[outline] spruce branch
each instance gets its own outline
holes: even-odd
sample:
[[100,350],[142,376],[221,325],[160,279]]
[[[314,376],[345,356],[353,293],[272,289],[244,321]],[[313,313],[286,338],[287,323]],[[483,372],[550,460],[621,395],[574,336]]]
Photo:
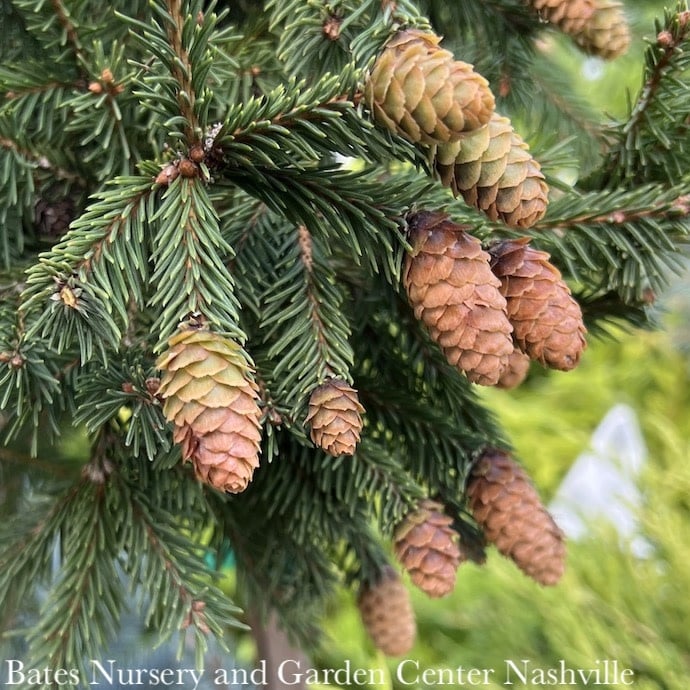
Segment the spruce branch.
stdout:
[[352,100],[362,75],[349,66],[337,75],[327,74],[311,87],[305,88],[305,83],[291,79],[262,98],[256,98],[230,109],[215,141],[224,164],[222,172],[232,179],[235,168],[260,167],[279,167],[304,164],[329,157],[334,153],[371,161],[388,161],[392,155],[407,161],[422,165],[423,155],[410,144],[377,130],[373,124],[360,115]]
[[208,82],[214,54],[209,45],[218,17],[212,12],[203,12],[199,0],[158,0],[150,6],[163,25],[153,18],[148,22],[120,13],[115,13],[131,27],[131,35],[148,56],[153,55],[157,60],[136,63],[143,77],[139,89],[135,93],[140,99],[141,104],[156,114],[155,126],[162,129],[166,135],[181,140],[189,148],[200,144],[206,126],[211,96],[208,89]]
[[[180,532],[178,520],[161,505],[157,505],[131,478],[121,486],[131,519],[124,534],[123,545],[129,555],[123,567],[133,582],[142,586],[141,594],[151,597],[143,616],[147,625],[153,625],[165,639],[176,633],[191,630],[195,646],[197,668],[201,668],[207,645],[206,635],[211,633],[222,643],[227,626],[243,627],[236,617],[240,610],[212,583],[212,574],[204,564],[202,548]],[[180,635],[180,652],[184,645],[184,636]],[[142,550],[146,557],[140,558]]]
[[148,257],[145,247],[145,225],[153,214],[152,180],[146,176],[114,179],[112,188],[95,195],[94,201],[74,224],[63,240],[39,258],[39,262],[29,269],[21,307],[21,312],[32,317],[27,336],[34,337],[38,334],[60,353],[78,340],[82,361],[88,361],[97,349],[105,362],[107,358],[104,340],[114,351],[118,348],[123,324],[127,324],[130,293],[140,305],[144,302],[144,285],[147,279]]
[[629,186],[648,181],[656,181],[678,184],[684,175],[682,162],[674,155],[674,151],[683,149],[679,142],[686,142],[690,134],[688,120],[690,109],[687,104],[687,85],[684,76],[690,66],[690,52],[687,48],[690,31],[690,14],[683,3],[679,3],[676,12],[666,11],[664,23],[656,22],[656,40],[650,42],[645,54],[645,68],[642,87],[626,121],[615,127],[612,133],[613,145],[600,173],[593,176],[593,183],[611,186],[622,183]]
[[266,358],[273,363],[270,373],[273,395],[296,416],[302,410],[311,391],[332,375],[350,380],[349,370],[353,362],[353,355],[348,340],[350,332],[342,307],[344,299],[329,265],[325,248],[318,239],[312,236],[306,226],[301,225],[287,233],[280,253],[284,258],[272,268],[273,284],[262,296],[263,318],[259,328],[266,352]]
[[61,0],[50,0],[53,9],[71,47],[79,63],[83,61],[83,50],[75,26],[72,22],[67,9]]
[[151,280],[157,289],[148,303],[158,314],[153,330],[159,335],[156,351],[161,351],[179,324],[192,314],[200,314],[218,331],[243,342],[246,337],[239,325],[239,303],[235,295],[234,283],[224,264],[234,253],[220,233],[218,217],[208,195],[207,188],[198,177],[188,178],[180,176],[164,192],[160,206],[150,220],[157,228],[153,242],[152,259],[154,270]]
[[[88,466],[83,479],[71,492],[68,499],[61,506],[58,523],[60,527],[61,569],[58,578],[49,591],[39,622],[29,633],[27,660],[37,667],[80,669],[82,678],[87,677],[84,663],[86,658],[93,658],[116,631],[120,612],[123,606],[123,594],[116,565],[120,544],[117,534],[123,516],[113,515],[108,508],[102,470],[95,466],[100,462],[94,460],[95,464]],[[50,525],[47,529],[57,536],[54,526]],[[47,682],[40,687],[50,688],[52,684]]]
[[639,185],[633,190],[620,189],[600,192],[578,193],[574,191],[555,200],[550,206],[546,216],[538,226],[560,231],[539,233],[534,241],[550,252],[567,276],[593,291],[616,291],[627,305],[643,302],[645,290],[660,291],[672,275],[682,270],[682,261],[676,246],[688,233],[686,207],[683,198],[684,186],[672,187],[656,184]]
[[39,152],[23,145],[17,141],[12,139],[0,136],[0,148],[4,149],[11,152],[31,165],[31,167],[49,171],[51,175],[56,179],[65,180],[83,188],[87,186],[87,181],[78,173],[63,167],[49,158],[50,152]]
[[183,44],[183,34],[185,30],[185,17],[183,11],[182,0],[166,0],[166,5],[171,21],[166,22],[166,33],[172,49],[178,59],[172,63],[173,75],[179,85],[179,89],[177,97],[181,115],[186,121],[185,132],[187,143],[191,146],[199,142],[199,133],[200,129],[198,119],[195,110],[196,95],[192,81],[192,65],[186,48]]

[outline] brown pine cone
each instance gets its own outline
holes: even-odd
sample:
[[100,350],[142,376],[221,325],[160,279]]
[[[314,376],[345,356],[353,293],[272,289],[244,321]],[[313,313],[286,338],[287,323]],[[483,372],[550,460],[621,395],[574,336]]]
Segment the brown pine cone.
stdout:
[[502,373],[497,385],[498,388],[505,389],[512,389],[517,387],[526,379],[530,366],[530,357],[516,348],[510,356],[507,367]]
[[631,37],[629,27],[621,3],[614,0],[597,0],[595,12],[584,28],[573,37],[578,46],[586,52],[600,57],[606,60],[612,60],[625,53],[630,45]]
[[311,424],[311,438],[315,445],[334,456],[354,454],[363,425],[361,415],[365,411],[358,398],[357,391],[341,379],[335,378],[328,380],[313,391],[310,397],[308,414],[305,423]]
[[510,558],[530,577],[542,585],[555,585],[560,579],[564,571],[566,553],[563,534],[541,502],[537,493],[524,471],[506,452],[494,449],[486,451],[472,468],[466,490],[469,507],[475,520],[483,529],[487,540],[495,545],[502,554]]
[[529,247],[529,238],[502,241],[490,248],[492,270],[501,281],[501,292],[507,300],[507,315],[514,328],[514,340],[518,347],[532,359],[552,368],[567,371],[577,366],[586,344],[582,312],[557,268],[548,261],[549,254]]
[[466,233],[462,226],[452,222],[446,213],[421,211],[409,217],[410,241],[414,251],[406,258],[403,282],[416,317],[426,325],[433,340],[440,345],[449,363],[465,373],[470,381],[483,385],[496,385],[513,349],[511,336],[512,328],[506,316],[506,303],[499,291],[500,284],[490,269],[487,253],[482,250],[479,240]]
[[595,0],[527,0],[528,4],[538,11],[545,20],[557,26],[563,32],[569,35],[576,35],[581,33],[595,12]]
[[75,218],[77,214],[77,210],[74,198],[68,196],[61,198],[52,200],[46,197],[39,198],[34,207],[35,221],[37,227],[42,234],[52,237],[60,237],[67,232],[71,223]]
[[442,505],[426,498],[416,509],[408,514],[396,529],[394,537],[394,550],[397,558],[410,575],[412,582],[430,597],[443,597],[454,589],[457,569],[461,561],[461,553],[458,543],[459,535],[451,527],[453,521],[444,511]]
[[163,409],[165,417],[175,425],[174,440],[181,445],[183,460],[191,460],[198,478],[220,490],[237,494],[247,487],[259,462],[261,433],[257,386],[250,377],[250,368],[241,347],[233,341],[203,329],[188,328],[180,331],[170,338],[167,349],[157,361],[157,368],[163,372],[158,393],[165,401]]
[[494,98],[485,79],[474,71],[471,65],[454,59],[452,53],[439,47],[440,38],[432,33],[411,29],[399,33],[388,43],[379,57],[365,86],[365,96],[377,121],[398,134],[415,143],[430,144],[454,141],[464,132],[478,128],[488,121],[494,108]]
[[380,580],[376,584],[361,587],[358,602],[358,606],[365,629],[378,649],[388,656],[401,656],[409,652],[414,645],[416,634],[416,624],[408,591],[395,570],[389,567],[385,569]]
[[443,184],[450,187],[455,196],[461,195],[468,204],[483,212],[493,221],[499,220],[512,227],[530,228],[544,215],[548,202],[548,188],[538,162],[531,156],[527,145],[514,130],[509,119],[494,113],[489,124],[473,132],[465,134],[456,142],[437,146],[435,154],[435,167]]

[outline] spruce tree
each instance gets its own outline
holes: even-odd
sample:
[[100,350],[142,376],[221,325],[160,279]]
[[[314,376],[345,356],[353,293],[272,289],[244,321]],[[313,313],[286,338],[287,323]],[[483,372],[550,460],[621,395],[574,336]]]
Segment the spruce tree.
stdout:
[[[543,42],[556,37],[604,60],[616,59],[631,43],[625,7],[609,0],[265,0],[257,2],[37,0],[0,0],[0,293],[0,406],[2,410],[0,581],[2,628],[16,632],[42,589],[36,624],[26,632],[26,666],[84,669],[85,659],[102,657],[132,590],[142,601],[144,619],[162,637],[192,638],[200,666],[208,639],[243,625],[242,609],[273,616],[305,647],[317,643],[323,607],[340,584],[351,588],[375,643],[396,655],[410,648],[414,627],[391,542],[420,581],[454,581],[449,570],[468,558],[481,562],[490,540],[546,585],[558,580],[565,556],[560,531],[538,501],[506,438],[477,390],[483,385],[515,386],[531,366],[570,370],[586,355],[586,340],[608,332],[610,325],[649,326],[648,306],[680,265],[688,227],[690,14],[682,3],[649,28],[641,89],[620,121],[591,109]],[[238,573],[237,603],[218,588],[208,554],[219,564],[231,549]],[[77,469],[65,459],[66,446],[87,435],[90,448]],[[561,172],[575,165],[579,174],[571,185]]]

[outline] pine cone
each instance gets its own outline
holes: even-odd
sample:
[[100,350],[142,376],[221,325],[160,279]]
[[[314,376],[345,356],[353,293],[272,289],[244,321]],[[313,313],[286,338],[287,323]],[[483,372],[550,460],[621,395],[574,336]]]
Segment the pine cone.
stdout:
[[582,31],[577,33],[573,38],[580,48],[588,53],[596,55],[606,60],[614,59],[625,53],[629,47],[631,38],[628,24],[621,3],[614,0],[597,0],[595,12]]
[[305,422],[311,424],[311,438],[315,445],[334,456],[354,454],[363,424],[361,414],[364,410],[358,399],[357,391],[341,379],[335,378],[328,380],[313,391],[310,397],[308,415]]
[[455,196],[461,194],[466,202],[484,213],[493,221],[500,220],[512,227],[530,228],[544,215],[548,202],[548,188],[538,162],[529,153],[528,146],[514,130],[508,118],[494,114],[487,126],[464,135],[456,142],[438,146],[435,155],[435,165],[443,184],[450,187]]
[[471,65],[454,59],[452,53],[439,47],[440,38],[434,34],[416,30],[408,30],[399,33],[389,42],[377,60],[365,87],[365,96],[377,121],[402,136],[415,143],[432,144],[457,140],[461,133],[475,129],[487,123],[494,108],[494,98],[485,79],[474,71]]
[[499,291],[500,283],[490,270],[487,253],[482,250],[480,241],[463,231],[463,227],[454,223],[443,212],[419,212],[409,219],[412,253],[407,257],[403,277],[403,281],[416,317],[424,322],[431,336],[441,347],[448,361],[466,374],[470,381],[483,385],[496,385],[513,349],[511,337],[512,328],[506,316],[506,303]]
[[53,200],[42,196],[37,201],[34,208],[35,222],[41,234],[52,237],[61,237],[68,229],[71,222],[76,217],[77,211],[74,198],[69,196]]
[[530,357],[516,348],[510,356],[508,362],[506,369],[502,373],[496,387],[503,389],[512,389],[517,387],[526,379],[530,366]]
[[490,248],[492,270],[501,281],[501,292],[507,300],[507,315],[514,328],[514,339],[518,347],[532,359],[552,368],[567,371],[577,366],[586,344],[582,312],[557,268],[548,261],[550,255],[529,246],[529,238],[502,241]]
[[165,401],[163,411],[167,419],[175,424],[174,441],[181,444],[183,460],[191,459],[198,478],[220,490],[237,494],[246,488],[259,464],[261,411],[258,405],[258,387],[249,377],[250,369],[240,345],[206,330],[190,328],[181,331],[170,338],[167,349],[158,360],[157,366],[163,373],[158,393]]
[[394,546],[396,557],[409,573],[413,583],[431,597],[443,597],[455,588],[456,572],[461,560],[461,553],[458,543],[458,535],[451,527],[453,520],[444,512],[441,504],[428,499],[421,502],[415,511],[409,513],[396,529],[394,537]]
[[371,586],[362,586],[358,601],[358,606],[364,626],[376,647],[388,656],[400,656],[408,653],[414,644],[416,633],[416,624],[408,592],[395,570],[389,567],[384,570],[381,580]]
[[466,491],[470,509],[476,521],[483,529],[487,540],[495,545],[502,554],[512,559],[522,571],[541,585],[554,585],[559,581],[564,571],[566,554],[563,534],[543,505],[523,469],[505,452],[498,450],[485,451],[471,471]]
[[564,33],[574,36],[581,33],[595,12],[595,0],[526,0],[547,21],[557,26]]

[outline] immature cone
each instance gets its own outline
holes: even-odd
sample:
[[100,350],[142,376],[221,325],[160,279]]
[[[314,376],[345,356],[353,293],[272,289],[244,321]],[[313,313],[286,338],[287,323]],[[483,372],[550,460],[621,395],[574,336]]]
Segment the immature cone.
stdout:
[[629,47],[631,38],[628,24],[621,3],[614,0],[597,0],[595,12],[582,31],[573,36],[578,46],[586,52],[596,55],[607,60],[613,59],[625,53]]
[[428,499],[421,502],[415,511],[408,514],[397,528],[394,537],[394,546],[396,557],[409,573],[413,583],[431,597],[443,597],[455,588],[456,572],[461,560],[461,553],[458,543],[459,536],[451,527],[452,519],[443,512],[443,505]]
[[565,371],[573,369],[579,362],[582,352],[586,346],[585,333],[581,309],[572,296],[558,269],[549,262],[549,254],[529,247],[529,238],[502,241],[490,248],[492,270],[502,283],[500,289],[507,301],[507,315],[514,328],[514,340],[518,347],[531,358],[548,367]]
[[471,65],[454,59],[452,53],[439,47],[440,38],[434,34],[418,30],[408,30],[399,33],[388,43],[378,58],[365,87],[365,95],[377,121],[412,142],[427,144],[442,143],[457,140],[461,133],[475,129],[487,123],[494,109],[494,98],[485,79],[474,71]]
[[514,130],[509,119],[494,113],[489,124],[475,131],[465,134],[456,142],[438,146],[435,155],[435,165],[442,183],[450,188],[455,196],[461,195],[468,204],[483,212],[493,221],[499,220],[512,227],[530,228],[544,215],[548,202],[548,188],[538,162],[531,156],[527,145]]
[[246,488],[259,464],[260,441],[261,437],[257,386],[249,377],[250,369],[240,346],[233,341],[206,330],[190,328],[179,332],[170,338],[167,349],[157,361],[157,368],[163,372],[158,393],[165,400],[163,411],[167,419],[175,425],[174,440],[181,445],[183,459],[190,459],[199,479],[223,491],[237,494]]
[[362,424],[361,413],[365,411],[358,399],[357,391],[341,379],[334,378],[315,388],[310,397],[308,414],[305,422],[311,425],[311,438],[315,445],[334,456],[353,454],[360,439]]
[[375,584],[362,587],[358,600],[358,606],[365,629],[378,649],[388,656],[401,656],[409,652],[414,644],[416,633],[416,624],[408,592],[395,570],[386,568],[381,579]]
[[591,19],[595,11],[596,0],[527,0],[528,4],[538,11],[543,18],[556,26],[565,33],[571,35],[576,35],[580,33]]
[[472,469],[466,491],[470,509],[474,518],[483,529],[487,540],[495,545],[502,554],[512,559],[522,571],[541,585],[555,585],[560,579],[564,570],[566,553],[563,534],[542,504],[536,491],[522,468],[505,451],[491,450],[484,453]]
[[516,348],[510,356],[508,362],[506,369],[502,373],[496,387],[503,389],[512,389],[517,387],[526,379],[530,366],[530,357]]
[[403,281],[416,317],[426,325],[431,336],[441,347],[448,361],[466,374],[470,381],[483,385],[496,385],[513,349],[511,336],[512,328],[506,315],[506,303],[499,290],[500,283],[490,270],[488,254],[482,250],[480,241],[463,231],[463,227],[452,222],[445,213],[423,211],[409,218],[410,242],[413,248],[405,263]]

